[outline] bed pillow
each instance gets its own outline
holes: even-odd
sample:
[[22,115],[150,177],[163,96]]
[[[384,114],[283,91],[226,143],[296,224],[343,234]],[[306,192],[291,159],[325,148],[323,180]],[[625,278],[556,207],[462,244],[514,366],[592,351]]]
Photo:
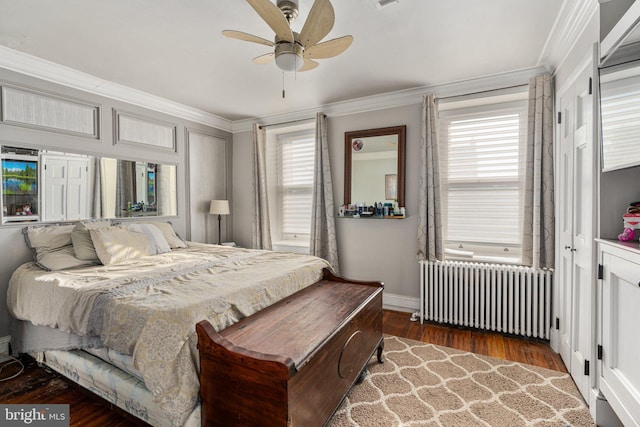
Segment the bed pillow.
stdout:
[[170,222],[163,222],[159,221],[157,222],[149,222],[144,224],[150,224],[154,225],[159,228],[162,233],[167,241],[171,249],[182,248],[186,248],[187,244],[178,236]]
[[135,223],[126,225],[126,228],[131,231],[144,234],[147,238],[150,248],[152,256],[153,255],[170,252],[171,248],[167,240],[161,230],[155,224],[140,224]]
[[23,228],[23,233],[28,246],[32,250],[34,258],[34,262],[43,269],[51,271],[95,265],[95,262],[78,259],[72,246],[71,233],[74,227],[73,224],[30,226]]
[[112,226],[88,229],[97,255],[102,264],[107,265],[117,264],[128,260],[150,255],[152,254],[148,239],[145,234],[129,230],[125,227],[121,226]]
[[95,250],[95,248],[88,229],[95,228],[111,226],[109,220],[98,219],[96,220],[79,221],[74,227],[71,233],[72,244],[77,258],[83,260],[90,260],[95,262],[99,262],[99,259]]

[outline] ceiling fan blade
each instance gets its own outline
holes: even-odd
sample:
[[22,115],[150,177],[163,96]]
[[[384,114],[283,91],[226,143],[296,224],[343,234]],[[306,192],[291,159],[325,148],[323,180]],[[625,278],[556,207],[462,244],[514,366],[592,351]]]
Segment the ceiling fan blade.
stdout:
[[317,67],[318,67],[319,63],[310,59],[306,58],[304,58],[304,62],[302,67],[298,70],[298,72],[302,72],[311,70]]
[[275,32],[277,39],[284,40],[293,43],[294,41],[294,37],[288,22],[285,16],[277,6],[269,0],[246,0],[250,5],[271,28]]
[[311,46],[304,51],[304,57],[311,59],[324,59],[334,57],[342,53],[352,44],[353,38],[350,34],[349,35],[334,39]]
[[266,39],[250,34],[239,31],[231,30],[225,30],[221,33],[227,37],[245,41],[256,43],[272,47],[274,46],[274,43]]
[[315,0],[298,38],[300,43],[305,47],[309,47],[314,45],[324,38],[332,29],[335,21],[334,9],[329,0]]
[[253,57],[252,62],[255,64],[265,64],[269,63],[275,59],[275,53],[271,52],[254,58]]

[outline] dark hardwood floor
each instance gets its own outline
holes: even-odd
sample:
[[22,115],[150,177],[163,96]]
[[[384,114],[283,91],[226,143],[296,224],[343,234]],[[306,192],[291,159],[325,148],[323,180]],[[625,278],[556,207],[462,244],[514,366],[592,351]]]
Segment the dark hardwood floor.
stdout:
[[[553,352],[546,342],[530,340],[482,331],[449,327],[428,323],[410,322],[410,314],[385,310],[383,317],[383,333],[491,356],[502,359],[520,362],[560,371],[567,372],[559,355]],[[31,358],[24,358],[25,371],[16,378],[6,381],[0,382],[0,403],[58,404],[65,403],[70,404],[71,412],[71,426],[77,427],[110,426],[118,427],[147,425],[104,401],[46,368],[40,367]],[[17,364],[6,367],[0,374],[0,378],[7,378],[17,371]]]
[[407,313],[384,310],[383,319],[383,333],[388,334],[471,352],[501,359],[524,363],[558,371],[567,372],[566,368],[559,354],[555,353],[545,341],[527,339],[515,336],[509,336],[497,333],[465,328],[450,327],[432,323],[411,322]]

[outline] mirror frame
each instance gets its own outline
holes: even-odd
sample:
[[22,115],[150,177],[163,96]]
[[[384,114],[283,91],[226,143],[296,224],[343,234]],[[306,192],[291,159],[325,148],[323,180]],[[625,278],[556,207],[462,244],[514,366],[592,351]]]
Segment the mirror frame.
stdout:
[[388,127],[364,130],[345,132],[345,147],[344,156],[345,160],[344,173],[344,204],[351,204],[352,148],[352,143],[353,139],[379,136],[394,135],[398,135],[398,144],[397,185],[398,201],[399,207],[405,207],[405,163],[406,129],[406,125]]

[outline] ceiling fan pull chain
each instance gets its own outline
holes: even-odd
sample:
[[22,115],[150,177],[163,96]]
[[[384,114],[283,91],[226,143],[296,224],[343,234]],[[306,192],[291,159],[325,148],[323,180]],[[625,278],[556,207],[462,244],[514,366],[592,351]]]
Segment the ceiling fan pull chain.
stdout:
[[284,100],[285,96],[285,74],[283,70],[282,73],[282,85],[283,89],[282,90],[282,97]]

